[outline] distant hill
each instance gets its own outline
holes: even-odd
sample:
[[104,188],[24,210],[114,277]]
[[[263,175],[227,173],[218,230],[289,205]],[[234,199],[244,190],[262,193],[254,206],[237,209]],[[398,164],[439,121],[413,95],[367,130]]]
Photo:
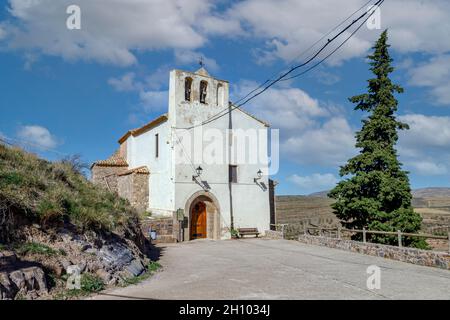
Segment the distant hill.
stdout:
[[[426,188],[422,188],[414,189],[412,190],[412,194],[414,198],[437,198],[450,197],[450,188],[442,187],[430,187]],[[315,192],[308,195],[308,196],[313,197],[318,197],[327,198],[327,193],[328,195],[329,190],[324,191],[316,192]]]
[[445,197],[450,197],[450,188],[442,187],[430,187],[428,188],[424,188],[416,189],[412,190],[413,197],[417,198],[421,198],[440,197],[438,198]]
[[[297,224],[303,222],[306,218],[311,223],[317,225],[326,225],[333,226],[339,222],[333,213],[331,206],[334,200],[327,197],[328,191],[322,191],[304,195],[298,195],[276,196],[276,217],[277,223]],[[421,214],[423,221],[422,228],[424,232],[434,233],[435,228],[450,227],[450,188],[438,187],[430,187],[426,188],[414,189],[412,192],[413,196],[412,205],[415,211]]]

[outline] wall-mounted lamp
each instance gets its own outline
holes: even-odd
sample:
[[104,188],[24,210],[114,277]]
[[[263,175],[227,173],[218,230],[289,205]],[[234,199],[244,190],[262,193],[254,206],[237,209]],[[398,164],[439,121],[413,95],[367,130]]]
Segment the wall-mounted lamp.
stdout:
[[257,183],[257,181],[261,179],[262,177],[262,171],[260,170],[258,170],[257,174],[257,178],[254,178],[254,182]]
[[196,167],[196,170],[197,176],[194,176],[193,174],[192,178],[194,181],[198,178],[199,178],[202,173],[203,170],[200,165],[197,169]]

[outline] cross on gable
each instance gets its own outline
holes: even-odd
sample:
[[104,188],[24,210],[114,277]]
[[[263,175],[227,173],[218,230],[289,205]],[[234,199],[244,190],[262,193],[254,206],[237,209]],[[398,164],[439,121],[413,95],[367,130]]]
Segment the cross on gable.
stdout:
[[199,63],[200,67],[204,67],[205,65],[203,58],[204,57],[200,57],[199,59]]

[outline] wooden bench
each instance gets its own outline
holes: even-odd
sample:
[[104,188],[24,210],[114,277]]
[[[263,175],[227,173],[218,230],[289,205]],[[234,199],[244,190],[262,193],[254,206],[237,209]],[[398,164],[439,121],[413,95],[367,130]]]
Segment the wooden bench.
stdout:
[[259,232],[257,228],[238,228],[239,237],[243,238],[246,235],[255,235],[257,238],[259,234]]

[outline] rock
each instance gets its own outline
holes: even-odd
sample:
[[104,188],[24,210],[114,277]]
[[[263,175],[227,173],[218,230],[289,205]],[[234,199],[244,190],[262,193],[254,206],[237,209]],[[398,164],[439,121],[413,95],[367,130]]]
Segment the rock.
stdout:
[[69,268],[70,265],[71,267],[72,263],[66,259],[62,259],[60,262],[63,267],[66,271],[67,273],[67,269]]
[[104,283],[108,283],[110,282],[112,277],[110,273],[103,269],[99,269],[96,271],[96,275],[100,277]]
[[134,259],[127,267],[126,265],[125,271],[129,273],[131,276],[135,277],[140,275],[146,270],[140,260]]
[[4,272],[0,273],[0,299],[14,299],[18,293],[32,299],[48,293],[48,289],[44,271],[39,267],[30,267],[26,268],[18,269],[8,273]]
[[87,265],[86,261],[81,261],[77,263],[77,265],[79,268],[81,273],[83,273],[85,270],[87,266]]
[[85,251],[92,248],[92,246],[90,244],[86,243],[87,244],[83,244],[80,249],[80,251],[84,252]]
[[26,285],[25,278],[23,273],[21,270],[17,270],[12,272],[9,274],[10,281],[11,280],[19,290],[21,290],[25,289]]
[[6,272],[1,272],[0,275],[0,300],[13,299],[15,295],[18,290],[10,280]]
[[33,290],[37,291],[39,294],[48,293],[48,289],[44,271],[41,268],[37,267],[30,267],[28,268],[22,269],[23,274],[24,276],[28,291]]
[[102,247],[99,251],[99,255],[102,259],[106,267],[108,267],[111,269],[121,270],[127,265],[134,259],[132,251],[124,245],[120,243],[113,243]]

